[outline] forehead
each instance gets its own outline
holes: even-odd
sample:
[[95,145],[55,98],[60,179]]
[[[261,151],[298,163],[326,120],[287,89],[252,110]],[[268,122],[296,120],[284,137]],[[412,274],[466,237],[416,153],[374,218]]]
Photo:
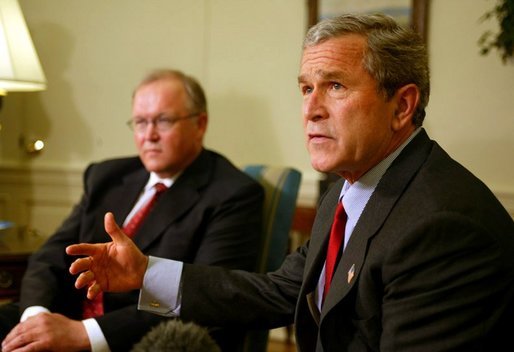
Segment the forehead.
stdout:
[[363,66],[362,62],[366,46],[366,38],[362,35],[352,34],[349,34],[329,39],[316,45],[310,46],[304,49],[302,56],[299,80],[307,76],[316,76],[323,73],[332,72],[350,73],[356,70],[362,70]]
[[155,107],[153,108],[171,106],[177,108],[184,107],[186,104],[186,93],[183,84],[180,80],[172,78],[167,78],[147,83],[139,87],[135,93],[133,101],[133,108],[144,108]]

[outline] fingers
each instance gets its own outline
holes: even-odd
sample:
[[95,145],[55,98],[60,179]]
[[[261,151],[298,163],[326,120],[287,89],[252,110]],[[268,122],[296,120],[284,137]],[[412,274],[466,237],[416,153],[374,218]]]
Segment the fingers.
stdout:
[[108,233],[111,238],[115,243],[122,242],[128,239],[128,238],[122,231],[116,222],[114,216],[111,212],[107,212],[104,217],[104,227],[106,232]]
[[82,272],[77,278],[75,282],[75,287],[78,289],[95,284],[95,277],[93,273],[94,272],[89,271]]
[[75,286],[78,290],[84,287],[89,286],[87,292],[87,298],[91,300],[95,298],[102,291],[100,286],[95,280],[94,273],[88,270],[80,274],[77,278],[75,282]]
[[102,291],[100,287],[101,286],[96,283],[95,283],[89,287],[87,293],[87,298],[91,300],[93,299]]
[[90,269],[92,262],[91,258],[89,257],[84,257],[86,258],[81,258],[77,259],[70,265],[69,272],[74,275],[88,270]]
[[34,332],[34,324],[30,321],[32,317],[23,322],[18,324],[10,331],[2,342],[2,351],[11,352],[9,351],[27,350],[31,350],[31,348],[34,348],[34,343],[37,342],[38,334]]
[[88,286],[87,295],[87,299],[93,299],[102,291],[100,286],[95,280],[95,276],[93,272],[89,270],[92,262],[91,257],[77,259],[70,267],[70,273],[75,274],[80,272],[80,274],[77,278],[75,282],[75,287],[78,289]]
[[[105,213],[104,222],[104,226],[106,231],[115,243],[120,242],[126,241],[128,238],[122,231],[115,221],[114,216],[111,212]],[[103,244],[92,244],[83,243],[79,244],[76,244],[66,247],[66,253],[69,255],[75,255],[90,256],[95,254],[96,250],[100,249]]]
[[7,334],[2,342],[2,351],[8,351],[12,350],[12,345],[16,346],[15,342],[13,342],[17,337],[18,335],[17,330],[19,329],[19,325],[24,323],[21,323],[17,325]]
[[94,254],[95,250],[97,249],[98,245],[85,243],[80,243],[82,244],[76,244],[68,246],[65,250],[68,255],[81,255],[88,256]]

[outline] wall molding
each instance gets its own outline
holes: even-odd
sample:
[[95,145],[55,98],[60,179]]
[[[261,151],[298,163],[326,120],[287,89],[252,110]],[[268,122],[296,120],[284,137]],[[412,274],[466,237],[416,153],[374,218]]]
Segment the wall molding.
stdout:
[[[62,222],[80,198],[83,189],[82,180],[83,171],[76,168],[52,167],[0,166],[0,219],[12,221],[21,226],[27,226],[36,230],[44,235],[50,235]],[[303,176],[298,198],[298,205],[304,207],[315,207],[318,199],[319,183],[318,176],[314,174],[308,174]],[[514,219],[514,191],[507,191],[503,190],[494,192],[495,194]]]
[[69,213],[74,204],[78,201],[82,193],[82,171],[69,168],[31,168],[23,166],[0,166],[0,219],[12,221],[19,226],[33,229],[45,236],[52,234]]

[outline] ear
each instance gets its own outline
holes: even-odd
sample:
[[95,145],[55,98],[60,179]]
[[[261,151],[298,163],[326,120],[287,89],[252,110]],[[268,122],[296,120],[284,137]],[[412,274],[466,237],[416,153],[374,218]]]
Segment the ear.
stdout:
[[207,113],[203,112],[198,115],[197,120],[198,129],[201,131],[202,135],[205,134],[207,127],[208,121],[208,117]]
[[395,97],[397,104],[394,117],[392,121],[392,129],[397,131],[403,128],[408,124],[412,124],[412,119],[419,102],[420,95],[418,87],[414,84],[408,84],[403,86],[396,91]]

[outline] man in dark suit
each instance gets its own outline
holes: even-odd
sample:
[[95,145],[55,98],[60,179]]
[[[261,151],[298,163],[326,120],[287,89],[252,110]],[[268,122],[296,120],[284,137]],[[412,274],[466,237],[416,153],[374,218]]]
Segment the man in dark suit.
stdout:
[[[151,73],[136,89],[133,98],[132,117],[128,124],[134,131],[134,139],[140,156],[110,160],[88,166],[84,178],[84,193],[81,200],[54,235],[32,256],[22,284],[19,307],[24,314],[21,322],[6,339],[16,346],[25,346],[35,350],[61,350],[126,351],[164,317],[137,311],[138,292],[104,295],[101,303],[84,307],[85,293],[74,289],[74,279],[67,270],[71,262],[65,252],[65,247],[76,242],[105,242],[109,239],[103,227],[103,215],[109,211],[127,224],[156,192],[153,185],[160,183],[168,187],[160,196],[147,217],[133,235],[133,242],[141,251],[149,255],[175,259],[188,263],[208,264],[227,268],[251,270],[255,268],[260,238],[260,225],[263,200],[263,191],[261,186],[222,156],[203,147],[203,139],[207,126],[207,107],[204,92],[196,80],[177,71],[164,70]],[[17,309],[3,327],[4,336],[20,318]],[[104,314],[97,316],[83,314],[83,309],[98,310],[103,305]],[[220,340],[219,345],[226,346],[232,342]],[[222,338],[222,331],[216,330],[214,336]],[[3,322],[8,318],[2,314]]]
[[[150,260],[136,249],[116,225],[111,215],[106,216],[105,226],[114,241],[107,244],[81,244],[68,247],[68,254],[89,256],[75,260],[69,270],[75,274],[81,272],[76,281],[77,287],[88,286],[88,298],[103,290],[112,291],[140,288],[143,296],[152,295],[156,300],[140,307],[151,312],[153,306],[166,304],[162,292],[180,292],[180,317],[205,324],[213,324],[273,327],[295,323],[297,345],[300,351],[409,351],[495,351],[512,350],[512,328],[514,324],[514,221],[488,188],[429,138],[422,125],[429,96],[429,76],[426,50],[422,41],[412,30],[401,28],[390,18],[379,15],[344,15],[320,23],[310,29],[304,43],[299,79],[303,100],[304,128],[312,164],[316,170],[336,173],[345,178],[333,186],[321,200],[309,242],[287,257],[280,269],[265,275],[185,264],[179,278],[181,287],[169,283],[165,288],[157,288],[150,279],[157,272],[145,264]],[[162,265],[173,267],[178,263],[162,259]],[[128,263],[124,271],[114,265],[120,262]],[[332,231],[333,224],[341,224],[342,231]]]

